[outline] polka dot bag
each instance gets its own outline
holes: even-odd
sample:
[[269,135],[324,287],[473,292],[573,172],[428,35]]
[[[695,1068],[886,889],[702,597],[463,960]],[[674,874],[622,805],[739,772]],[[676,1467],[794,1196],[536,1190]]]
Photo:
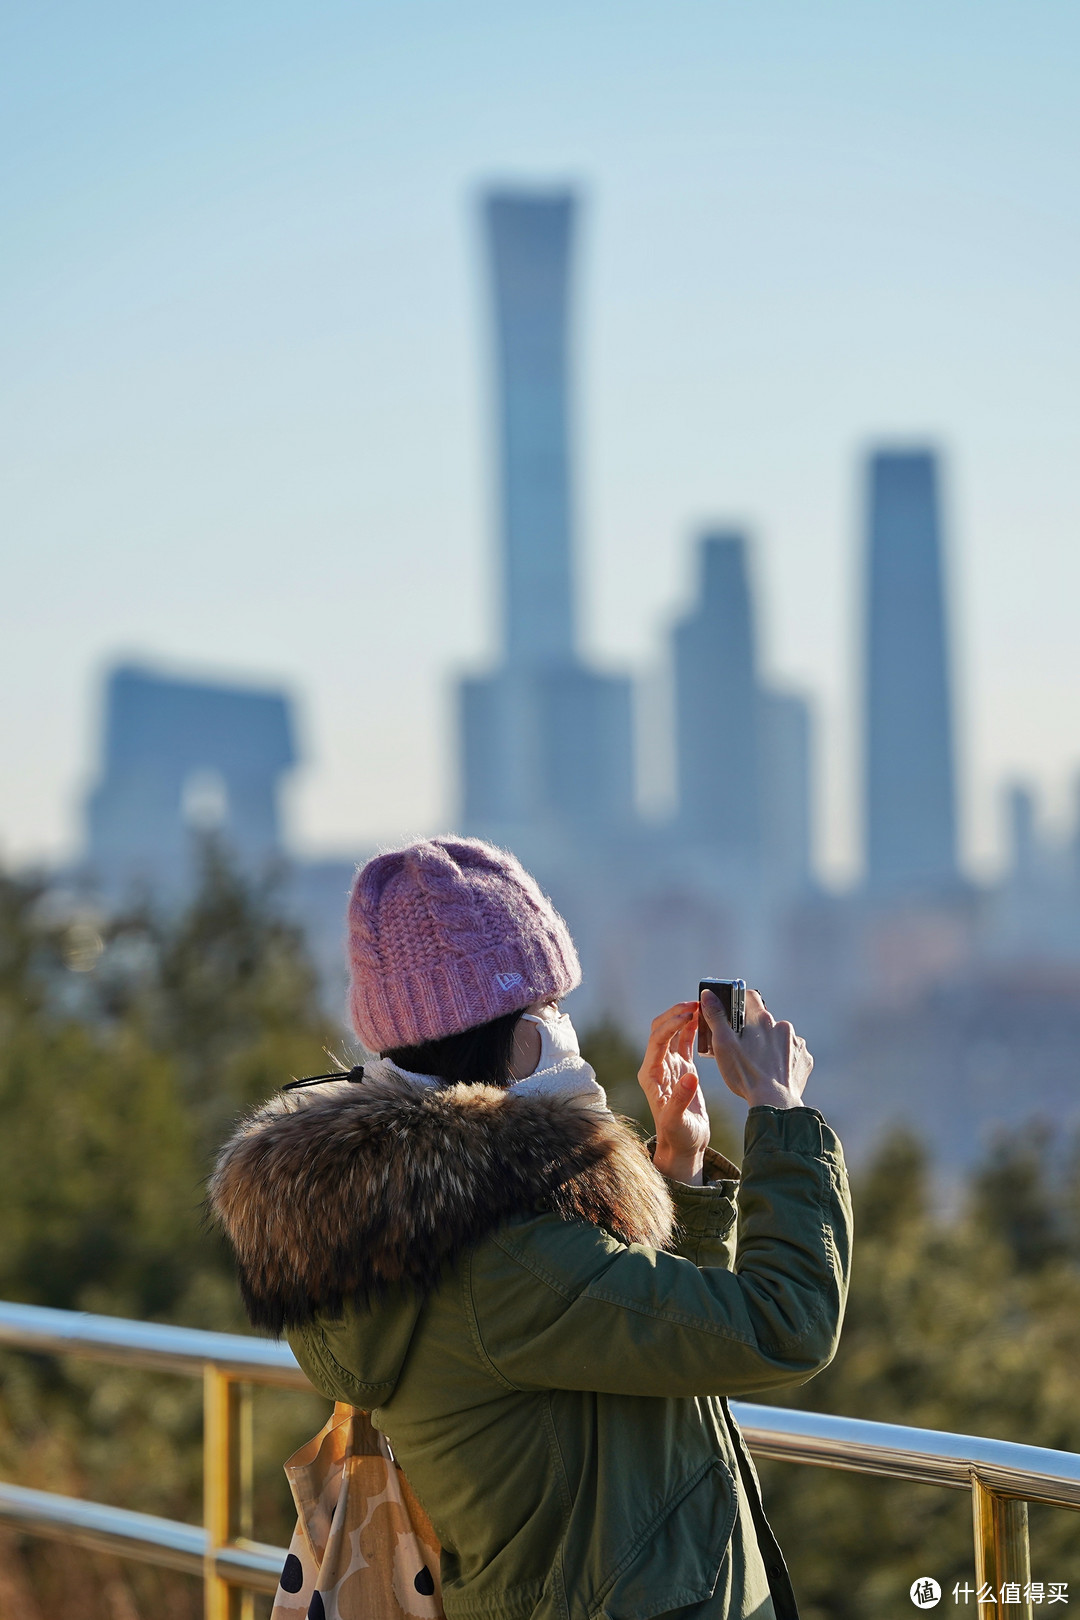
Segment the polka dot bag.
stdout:
[[326,1426],[284,1465],[299,1517],[273,1605],[272,1620],[443,1620],[439,1582],[440,1548],[431,1526],[394,1459],[384,1436],[374,1429],[366,1413],[339,1402]]

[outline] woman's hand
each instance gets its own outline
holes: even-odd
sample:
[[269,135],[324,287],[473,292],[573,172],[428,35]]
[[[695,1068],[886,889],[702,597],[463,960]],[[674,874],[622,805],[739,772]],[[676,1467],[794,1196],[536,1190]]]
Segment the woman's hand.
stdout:
[[702,995],[701,1010],[709,1025],[713,1055],[728,1088],[753,1106],[762,1104],[784,1109],[802,1106],[802,1094],[813,1066],[813,1060],[803,1040],[788,1022],[773,1020],[758,991],[747,989],[745,1025],[742,1036],[736,1036],[724,1015],[721,1001],[708,989]]
[[638,1078],[652,1112],[657,1138],[653,1161],[657,1169],[672,1179],[699,1185],[703,1179],[704,1154],[711,1136],[708,1115],[691,1054],[697,1026],[698,1003],[693,1001],[677,1004],[653,1020],[649,1041]]

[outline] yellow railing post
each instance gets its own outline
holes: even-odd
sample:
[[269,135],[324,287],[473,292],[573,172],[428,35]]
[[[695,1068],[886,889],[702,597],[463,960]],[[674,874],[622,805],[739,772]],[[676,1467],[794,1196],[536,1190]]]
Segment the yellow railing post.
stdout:
[[208,1540],[204,1575],[205,1620],[254,1620],[254,1593],[240,1591],[218,1576],[216,1561],[217,1549],[252,1534],[252,1487],[253,1435],[250,1385],[239,1383],[211,1362],[204,1365],[204,1524]]
[[[1034,1620],[1030,1592],[1030,1554],[1028,1528],[1028,1505],[1026,1501],[1002,1496],[989,1489],[973,1473],[972,1494],[976,1580],[979,1590],[988,1585],[994,1596],[993,1601],[979,1603],[979,1620]],[[1017,1601],[1002,1601],[1002,1592],[1008,1586],[1019,1596]]]

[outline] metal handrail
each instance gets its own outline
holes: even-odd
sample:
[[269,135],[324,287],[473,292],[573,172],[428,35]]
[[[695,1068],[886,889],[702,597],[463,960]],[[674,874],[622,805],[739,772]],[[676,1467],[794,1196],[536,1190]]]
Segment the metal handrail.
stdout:
[[734,1401],[730,1404],[750,1447],[758,1456],[880,1475],[944,1488],[970,1489],[973,1476],[1000,1496],[1075,1509],[1080,1508],[1080,1454],[988,1438]]
[[0,1345],[31,1351],[68,1354],[87,1359],[137,1366],[145,1369],[201,1377],[205,1366],[211,1364],[238,1380],[310,1390],[310,1384],[287,1345],[260,1338],[0,1301]]
[[[0,1485],[0,1522],[33,1534],[63,1537],[91,1547],[204,1575],[208,1620],[223,1620],[252,1611],[240,1594],[274,1590],[285,1550],[252,1541],[244,1503],[250,1499],[250,1407],[243,1392],[252,1384],[307,1389],[311,1387],[288,1346],[260,1339],[0,1301],[0,1346],[42,1353],[68,1355],[203,1378],[206,1398],[204,1528],[15,1486]],[[731,1405],[754,1455],[971,1491],[973,1506],[977,1580],[999,1593],[1006,1582],[1020,1585],[1020,1602],[979,1603],[980,1620],[1030,1620],[1032,1609],[1022,1590],[1030,1578],[1026,1514],[1028,1500],[1080,1510],[1080,1454],[1004,1441],[743,1402]]]
[[[25,1534],[56,1538],[95,1551],[136,1559],[204,1578],[209,1547],[206,1529],[159,1517],[33,1489],[0,1483],[0,1522]],[[234,1584],[241,1580],[250,1589],[274,1593],[286,1552],[281,1548],[246,1540],[236,1545],[214,1550],[218,1577]]]

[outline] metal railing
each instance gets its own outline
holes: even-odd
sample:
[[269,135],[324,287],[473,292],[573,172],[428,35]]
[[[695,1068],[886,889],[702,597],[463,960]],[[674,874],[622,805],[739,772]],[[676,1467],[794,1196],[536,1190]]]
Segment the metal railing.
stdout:
[[[16,1486],[0,1484],[0,1523],[25,1533],[60,1538],[87,1548],[146,1561],[203,1577],[206,1620],[251,1620],[254,1592],[274,1593],[286,1551],[252,1539],[252,1458],[251,1387],[256,1384],[311,1390],[288,1347],[260,1339],[0,1302],[0,1346],[41,1353],[69,1355],[202,1378],[204,1393],[204,1491],[202,1527]],[[1032,1620],[1027,1502],[1080,1510],[1080,1454],[990,1439],[733,1401],[732,1408],[755,1455],[969,1491],[972,1499],[976,1582],[999,1595],[1007,1584],[1019,1590],[1018,1602],[979,1602],[979,1620]]]
[[253,1592],[275,1592],[286,1550],[257,1542],[252,1538],[252,1385],[270,1385],[310,1391],[311,1387],[287,1346],[260,1339],[10,1303],[0,1301],[0,1346],[35,1352],[67,1355],[200,1378],[204,1386],[203,1527],[10,1485],[0,1485],[0,1522],[29,1534],[61,1538],[90,1549],[155,1563],[203,1578],[206,1620],[253,1620]]

